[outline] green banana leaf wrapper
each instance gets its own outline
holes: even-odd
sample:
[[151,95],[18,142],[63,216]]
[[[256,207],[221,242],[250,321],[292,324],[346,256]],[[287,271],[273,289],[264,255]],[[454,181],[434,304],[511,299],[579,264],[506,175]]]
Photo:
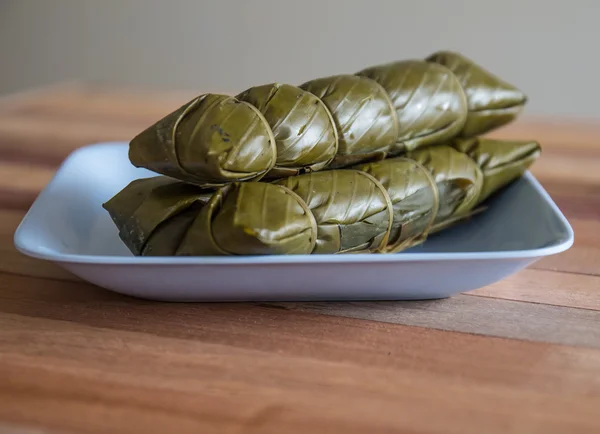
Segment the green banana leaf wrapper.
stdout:
[[267,121],[258,109],[248,103],[225,95],[207,94],[194,99],[149,127],[131,140],[129,150],[129,159],[134,166],[142,167],[161,174],[206,187],[217,187],[234,181],[257,180],[265,176],[274,166],[276,162],[275,138]]
[[315,171],[348,167],[358,164],[377,161],[432,145],[447,143],[454,138],[475,136],[509,122],[518,115],[527,99],[520,91],[491,74],[465,57],[455,53],[440,51],[423,60],[399,61],[367,68],[355,74],[330,76],[309,81],[298,87],[275,83],[250,88],[235,97],[213,94],[206,94],[194,99],[149,127],[131,140],[129,157],[133,165],[207,188],[213,188],[240,181],[270,180]]
[[460,133],[460,137],[471,137],[478,136],[512,122],[522,111],[527,101],[526,95],[514,86],[508,83],[461,54],[448,51],[439,51],[426,58],[427,61],[446,66],[455,74],[465,92],[468,106],[468,114],[466,122]]
[[313,252],[317,238],[317,223],[314,216],[301,198],[289,189],[266,182],[241,182],[222,187],[214,193],[209,202],[201,209],[175,253],[183,256],[224,255],[309,254]]
[[[324,254],[385,251],[393,224],[401,225],[394,221],[391,199],[385,188],[370,174],[358,170],[341,169],[294,176],[273,182],[248,182],[232,183],[211,193],[185,183],[164,177],[149,178],[133,182],[104,205],[119,230],[119,236],[135,255],[169,255],[196,256],[215,255]],[[435,201],[425,194],[428,204],[415,204],[417,209],[425,208],[423,213],[427,216]],[[426,180],[422,187],[431,191],[433,184],[420,174]],[[411,184],[401,181],[396,183],[400,189]],[[416,219],[407,212],[406,222]],[[173,234],[171,238],[165,240],[164,233]]]
[[[483,185],[483,175],[475,160],[450,146],[442,145],[417,151],[404,157],[397,157],[375,162],[356,165],[351,168],[369,174],[383,189],[389,198],[392,214],[391,226],[383,232],[386,226],[385,210],[378,208],[383,204],[361,188],[369,187],[369,193],[378,191],[350,170],[332,170],[298,176],[276,181],[298,194],[312,211],[318,224],[318,238],[315,253],[342,253],[359,251],[396,252],[423,242],[431,231],[435,231],[438,226],[445,227],[470,215],[475,206]],[[374,204],[379,206],[368,211],[368,207]],[[382,236],[387,240],[381,245]]]
[[438,212],[440,200],[437,187],[428,169],[416,161],[401,157],[396,157],[377,162],[355,165],[354,169],[367,173],[377,180],[385,189],[389,195],[393,213],[393,222],[389,234],[387,245],[383,251],[388,253],[400,251],[421,242],[426,238],[434,223]]
[[291,177],[276,181],[277,185],[285,186],[299,196],[306,204],[314,216],[317,223],[317,241],[313,253],[317,254],[374,251],[382,251],[387,244],[390,230],[393,223],[392,203],[386,190],[376,179],[364,172],[344,169],[318,172]]
[[312,80],[302,84],[301,88],[317,96],[327,107],[335,122],[339,139],[337,155],[328,166],[329,169],[341,168],[364,162],[380,160],[386,157],[397,139],[398,133],[398,119],[391,101],[384,88],[375,81],[368,78],[354,75],[336,75]]
[[416,151],[412,159],[400,157],[359,165],[352,169],[340,169],[309,173],[269,182],[235,182],[210,193],[196,186],[165,177],[148,178],[132,182],[104,205],[119,230],[120,238],[135,255],[254,255],[277,254],[330,254],[368,252],[397,252],[423,241],[436,226],[466,215],[473,208],[482,185],[481,170],[471,158],[448,145]]
[[454,139],[452,146],[463,154],[467,155],[478,164],[482,171],[484,180],[482,190],[478,198],[478,203],[482,203],[495,193],[522,176],[531,166],[541,154],[541,148],[539,143],[535,141],[515,141],[480,138],[473,138],[469,139]]
[[291,85],[275,83],[253,87],[235,96],[238,100],[247,102],[257,108],[264,116],[272,130],[276,143],[276,162],[274,167],[266,174],[265,179],[278,178],[322,169],[329,165],[336,155],[338,148],[338,138],[336,125],[329,111],[321,100],[311,93]]
[[128,248],[134,255],[149,256],[167,256],[174,255],[183,239],[189,227],[200,211],[211,199],[212,193],[207,193],[197,186],[179,181],[165,176],[134,180],[102,206],[108,212],[119,231],[119,236]]
[[399,126],[398,137],[389,154],[395,155],[427,146],[446,142],[458,135],[463,128],[467,119],[467,99],[458,79],[446,66],[422,60],[406,60],[371,67],[358,72],[357,75],[371,78],[382,86],[390,97],[397,115]]
[[314,250],[317,232],[316,220],[304,202],[294,193],[284,187],[262,182],[238,182],[229,184],[212,192],[207,192],[201,188],[163,176],[133,181],[103,205],[119,230],[119,237],[135,256],[179,256],[290,254],[309,254]]

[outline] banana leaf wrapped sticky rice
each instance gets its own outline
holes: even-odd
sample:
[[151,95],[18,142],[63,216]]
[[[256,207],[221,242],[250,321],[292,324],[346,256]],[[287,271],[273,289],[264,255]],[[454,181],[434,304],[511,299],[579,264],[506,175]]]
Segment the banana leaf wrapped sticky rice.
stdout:
[[130,142],[130,161],[136,166],[204,187],[219,187],[231,182],[280,178],[301,173],[347,166],[361,162],[384,159],[396,141],[399,128],[395,111],[385,90],[372,79],[351,75],[341,75],[312,80],[299,87],[275,83],[250,88],[234,97],[210,94],[204,95],[190,102],[143,131]]
[[[162,192],[155,190],[160,178],[141,179],[130,184],[104,205],[117,225],[121,239],[136,255],[149,255],[158,251],[168,255],[246,255],[336,253],[348,251],[379,251],[385,248],[393,218],[391,204],[384,188],[371,175],[355,170],[338,170],[312,173],[285,178],[286,184],[292,185],[300,194],[282,184],[262,182],[246,182],[232,183],[217,190],[206,200],[205,191],[197,188],[195,192],[188,189],[177,197],[181,204],[163,201]],[[167,230],[170,225],[178,227],[169,231],[184,235],[160,246],[147,247],[144,242],[152,243],[155,232],[159,229]],[[185,205],[199,201],[203,205],[195,210],[195,216],[191,221],[176,218],[187,209]],[[172,189],[188,187],[179,181],[167,180]],[[142,197],[141,201],[130,200],[133,204],[128,203],[132,195]],[[172,211],[165,211],[163,204]]]
[[[294,176],[271,182],[235,182],[212,192],[164,177],[135,180],[104,205],[118,228],[121,239],[135,255],[250,255],[273,254],[322,254],[364,252],[394,252],[422,242],[436,224],[467,215],[476,202],[472,198],[478,196],[482,181],[480,169],[469,157],[448,146],[441,146],[413,154],[413,159],[398,157],[349,169],[337,169]],[[173,234],[167,240],[165,234]]]
[[162,256],[336,254],[366,252],[394,253],[423,242],[430,234],[445,229],[485,209],[485,200],[521,176],[541,153],[538,142],[494,140],[478,136],[513,120],[520,112],[527,99],[520,91],[459,54],[439,51],[425,59],[393,62],[367,68],[354,74],[336,75],[310,80],[298,86],[274,83],[251,87],[233,96],[206,93],[192,100],[135,136],[128,145],[131,164],[165,175],[132,182],[103,205],[117,227],[121,239],[135,256]]
[[456,136],[463,129],[467,116],[467,99],[458,79],[449,69],[442,65],[422,60],[407,60],[384,64],[367,68],[357,73],[357,75],[371,78],[382,86],[390,97],[397,115],[399,126],[398,136],[392,150],[392,155],[429,145],[443,143]]
[[369,67],[355,74],[337,75],[310,80],[299,86],[275,83],[252,87],[234,97],[208,93],[192,100],[146,129],[131,140],[129,157],[132,164],[177,179],[204,187],[215,188],[232,182],[267,180],[327,169],[345,168],[357,164],[376,161],[428,146],[446,143],[454,138],[475,136],[511,121],[520,111],[526,99],[520,91],[492,75],[464,57],[454,53],[438,52],[424,60],[407,60]]
[[450,69],[460,82],[465,92],[468,106],[468,113],[466,122],[460,134],[461,137],[472,137],[483,134],[511,122],[521,113],[528,98],[519,89],[496,76],[466,57],[458,53],[447,51],[439,51],[429,56],[426,60],[438,64],[443,65]]
[[221,95],[207,94],[195,99],[148,128],[130,142],[130,159],[133,164],[178,179],[206,187],[215,187],[236,181],[255,180],[293,175],[301,172],[322,169],[332,161],[336,154],[338,145],[337,130],[331,115],[323,103],[314,95],[295,86],[274,83],[248,89],[234,98]]

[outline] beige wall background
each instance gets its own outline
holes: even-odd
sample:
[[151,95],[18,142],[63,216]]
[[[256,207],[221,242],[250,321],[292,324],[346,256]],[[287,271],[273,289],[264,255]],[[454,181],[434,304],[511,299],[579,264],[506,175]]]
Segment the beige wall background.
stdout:
[[252,85],[275,81],[297,84],[318,76],[355,71],[369,65],[392,60],[424,56],[438,49],[450,49],[460,51],[524,90],[530,98],[526,113],[533,115],[550,115],[600,117],[600,55],[600,0],[551,1],[547,0],[421,0],[369,1],[347,0],[250,1],[154,0],[0,0],[0,92],[4,94],[45,84],[74,79],[83,79],[135,86],[233,93]]

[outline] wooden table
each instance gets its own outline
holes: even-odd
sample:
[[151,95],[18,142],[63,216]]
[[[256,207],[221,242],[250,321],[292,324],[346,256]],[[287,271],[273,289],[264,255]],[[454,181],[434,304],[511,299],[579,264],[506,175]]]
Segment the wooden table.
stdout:
[[494,135],[506,137],[540,139],[545,151],[532,170],[566,214],[576,231],[576,243],[570,251],[541,261],[501,283],[446,300],[419,302],[240,304],[173,304],[149,302],[120,296],[85,283],[53,265],[17,254],[11,238],[25,211],[65,157],[77,147],[96,141],[127,139],[191,97],[192,93],[145,92],[76,83],[30,91],[0,100],[0,432],[33,433],[51,432],[120,433],[331,433],[600,433],[600,124],[524,118]]

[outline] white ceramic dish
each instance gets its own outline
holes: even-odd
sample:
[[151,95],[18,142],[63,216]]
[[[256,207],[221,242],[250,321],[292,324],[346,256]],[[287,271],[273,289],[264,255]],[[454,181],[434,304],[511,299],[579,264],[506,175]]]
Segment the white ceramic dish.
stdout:
[[116,228],[101,205],[132,180],[156,174],[133,167],[127,157],[128,145],[124,143],[102,143],[81,148],[68,157],[49,184],[37,198],[15,233],[15,245],[24,254],[55,262],[83,279],[110,290],[143,298],[174,301],[309,300],[389,300],[442,298],[490,284],[517,272],[543,257],[564,251],[572,245],[574,236],[569,223],[541,186],[530,173],[493,199],[488,210],[466,223],[431,237],[422,245],[398,254],[388,255],[369,254],[231,257],[134,257],[121,242]]

